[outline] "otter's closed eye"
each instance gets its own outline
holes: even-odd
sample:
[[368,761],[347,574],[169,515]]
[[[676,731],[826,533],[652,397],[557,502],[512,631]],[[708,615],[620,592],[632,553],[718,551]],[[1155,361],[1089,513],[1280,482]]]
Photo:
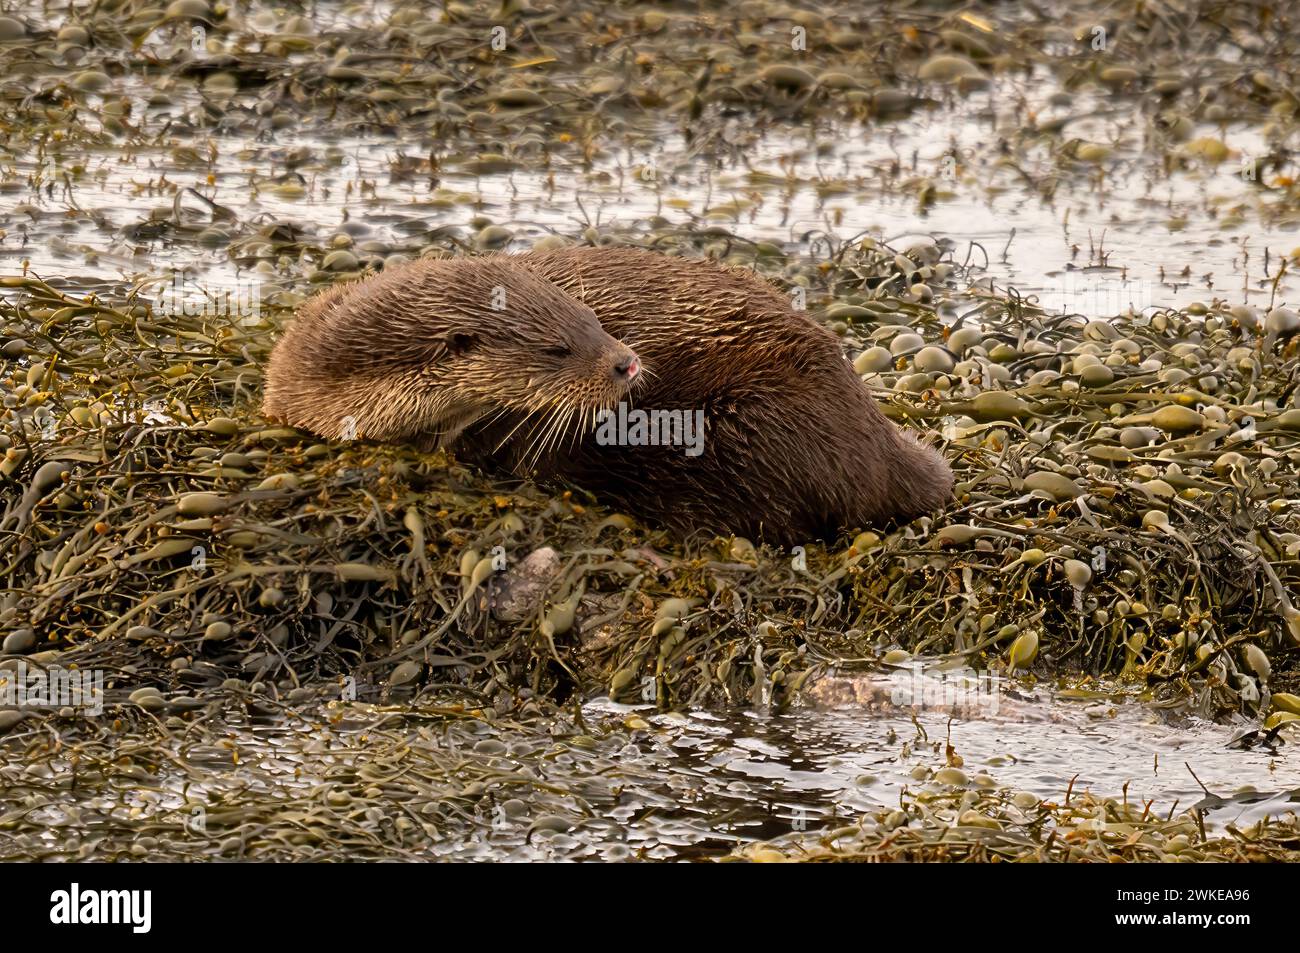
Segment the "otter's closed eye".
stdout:
[[540,353],[547,356],[561,358],[570,356],[572,352],[569,347],[562,345],[555,345],[551,346],[540,348]]
[[477,342],[473,334],[456,331],[447,334],[445,339],[447,348],[451,354],[456,355],[462,354],[470,350]]

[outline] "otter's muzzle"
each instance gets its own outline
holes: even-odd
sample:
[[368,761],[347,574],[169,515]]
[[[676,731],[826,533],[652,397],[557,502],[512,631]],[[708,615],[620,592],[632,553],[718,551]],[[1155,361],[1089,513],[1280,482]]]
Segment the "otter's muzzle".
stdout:
[[631,351],[620,357],[613,367],[613,374],[616,380],[628,385],[640,372],[639,360],[636,354]]

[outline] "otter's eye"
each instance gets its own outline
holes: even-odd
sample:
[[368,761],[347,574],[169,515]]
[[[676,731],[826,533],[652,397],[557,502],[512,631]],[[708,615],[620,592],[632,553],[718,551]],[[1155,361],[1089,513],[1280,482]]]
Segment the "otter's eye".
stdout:
[[459,331],[452,331],[445,337],[446,345],[451,354],[459,356],[471,350],[477,342],[473,334]]
[[539,350],[544,355],[557,358],[562,358],[570,356],[572,352],[567,346],[559,345],[545,347]]

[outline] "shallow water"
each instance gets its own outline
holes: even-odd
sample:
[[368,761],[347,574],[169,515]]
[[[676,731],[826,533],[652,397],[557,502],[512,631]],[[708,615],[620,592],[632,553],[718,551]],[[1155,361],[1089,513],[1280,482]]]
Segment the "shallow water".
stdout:
[[[511,778],[489,802],[471,799],[450,815],[444,798],[366,796],[365,838],[347,853],[372,857],[410,857],[391,827],[397,816],[436,817],[435,856],[464,859],[700,859],[722,855],[748,842],[852,823],[862,812],[897,806],[904,791],[940,790],[934,770],[960,762],[969,789],[1026,792],[1056,803],[1088,793],[1146,805],[1153,815],[1172,816],[1197,806],[1209,832],[1294,812],[1300,807],[1300,779],[1287,744],[1275,749],[1228,747],[1235,728],[1193,718],[1167,722],[1155,708],[1116,691],[1073,700],[1045,687],[980,682],[968,676],[901,671],[868,679],[878,698],[899,700],[871,708],[801,709],[775,715],[749,710],[668,713],[595,699],[583,708],[585,733],[547,736],[472,723],[438,728],[420,707],[348,705],[337,724],[281,721],[231,730],[219,744],[174,749],[187,772],[161,771],[150,786],[119,799],[109,788],[58,797],[40,811],[50,847],[66,851],[70,825],[103,811],[105,827],[129,817],[157,820],[173,846],[204,850],[222,838],[217,805],[257,805],[264,818],[303,816],[303,807],[385,767],[401,778],[401,765],[433,763],[442,757]],[[209,825],[193,829],[196,802],[212,804]],[[954,716],[953,699],[966,706]]]
[[[236,131],[203,137],[216,154],[210,161],[177,166],[172,146],[86,155],[87,173],[67,192],[8,195],[12,204],[27,203],[22,215],[0,216],[10,228],[20,226],[29,241],[0,243],[0,266],[27,260],[39,274],[168,280],[168,268],[185,269],[187,279],[207,288],[252,285],[264,301],[295,279],[268,269],[245,271],[231,263],[220,239],[206,254],[191,243],[141,242],[133,230],[173,211],[172,187],[198,192],[242,220],[291,221],[324,239],[346,224],[362,250],[397,250],[415,234],[445,225],[457,230],[471,213],[512,229],[519,250],[556,228],[662,218],[667,225],[721,225],[749,239],[775,241],[794,251],[823,255],[830,244],[868,235],[905,248],[911,239],[930,236],[951,241],[956,259],[987,267],[987,278],[1057,308],[1094,317],[1213,299],[1268,307],[1287,301],[1290,278],[1273,288],[1278,262],[1300,244],[1300,217],[1290,203],[1260,189],[1242,174],[1243,162],[1267,151],[1258,131],[1243,125],[1197,125],[1190,137],[1222,137],[1233,153],[1217,166],[1201,163],[1167,173],[1149,146],[1151,121],[1096,93],[1079,92],[1066,108],[1052,102],[1042,76],[998,79],[991,88],[864,133],[862,127],[825,123],[749,129],[735,120],[723,130],[732,158],[718,162],[698,157],[676,129],[650,122],[582,169],[554,156],[545,170],[530,170],[535,141],[507,153],[508,171],[471,171],[473,155],[447,161],[433,184],[427,175],[402,174],[403,160],[428,154],[435,143],[340,135],[307,127],[283,136],[252,137]],[[1071,137],[1112,145],[1116,159],[1103,167],[1072,162],[1068,186],[1047,201],[1026,185],[1059,178],[1057,138],[1034,139],[1033,126],[1066,120]],[[200,106],[192,90],[149,104],[150,86],[124,79],[113,89],[154,125],[183,120]],[[181,222],[214,224],[211,206],[182,190]],[[1013,168],[999,158],[998,142],[1027,137],[1021,164]],[[926,182],[938,189],[934,204],[918,204],[918,191]],[[15,168],[23,176],[39,171],[29,158],[16,156]]]

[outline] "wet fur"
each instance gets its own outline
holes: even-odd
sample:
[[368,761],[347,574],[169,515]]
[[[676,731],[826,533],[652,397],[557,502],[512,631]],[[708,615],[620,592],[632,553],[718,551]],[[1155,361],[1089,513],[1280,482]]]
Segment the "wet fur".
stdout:
[[[388,442],[411,442],[427,449],[450,445],[468,423],[509,413],[547,419],[576,405],[595,407],[614,405],[624,392],[600,374],[628,350],[604,332],[592,311],[503,256],[468,259],[422,259],[362,280],[337,286],[305,302],[272,353],[267,370],[263,407],[264,414],[329,438],[353,437]],[[571,352],[563,359],[547,355],[558,346]],[[504,309],[493,308],[499,291],[504,291]]]

